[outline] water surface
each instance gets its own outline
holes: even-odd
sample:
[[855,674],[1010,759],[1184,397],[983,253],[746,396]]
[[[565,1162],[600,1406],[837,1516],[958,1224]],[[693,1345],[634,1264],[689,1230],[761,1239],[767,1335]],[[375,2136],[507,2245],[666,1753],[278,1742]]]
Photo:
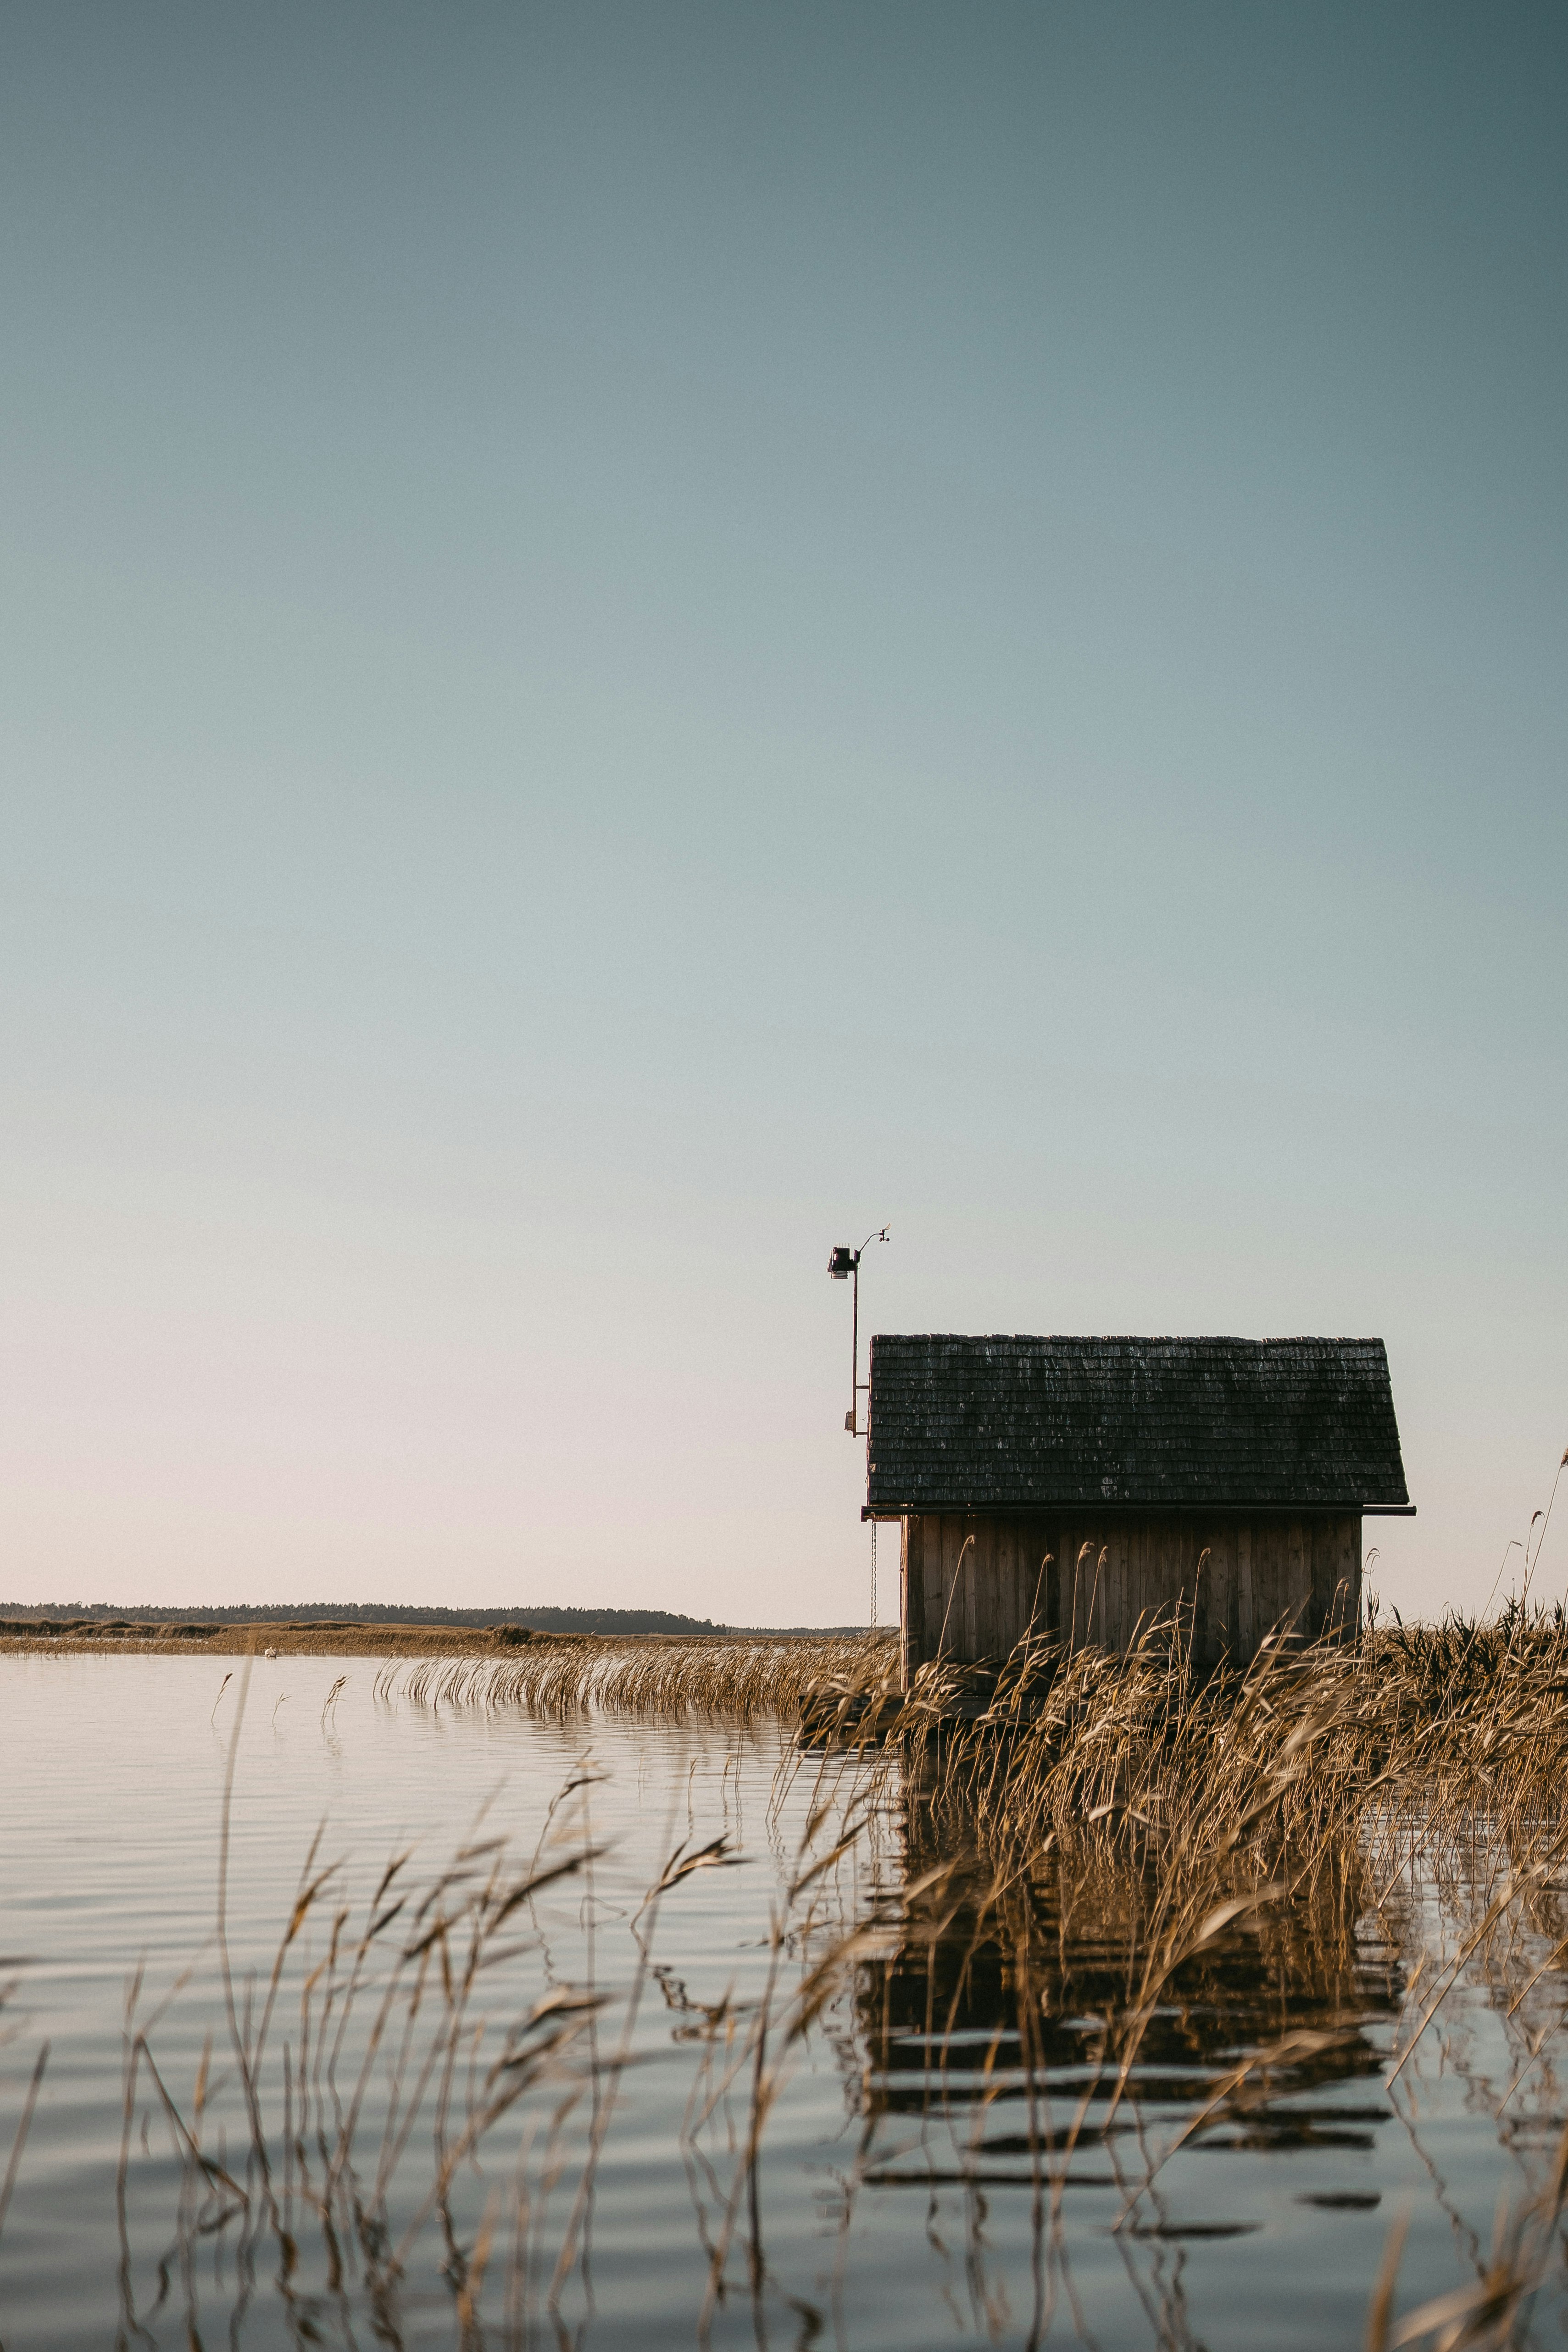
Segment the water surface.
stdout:
[[[289,1950],[262,2069],[260,2157],[237,2067],[216,1935],[221,1820],[240,1677],[218,1659],[32,1656],[0,1660],[5,1801],[0,1832],[10,2040],[0,2054],[0,2164],[41,2042],[51,2053],[0,2247],[0,2336],[5,2347],[374,2343],[918,2347],[959,2343],[1296,2347],[1357,2343],[1393,2217],[1409,2210],[1402,2304],[1473,2281],[1500,2202],[1538,2187],[1563,2120],[1549,2039],[1563,2005],[1551,1969],[1510,2021],[1478,1964],[1389,2092],[1384,2080],[1423,2004],[1415,1961],[1458,1932],[1457,1913],[1422,1886],[1392,1940],[1358,1892],[1244,1925],[1169,1986],[1119,2099],[1093,2054],[1141,1928],[1136,1885],[1030,1874],[1000,1919],[976,1901],[982,1872],[937,1839],[916,1793],[861,1811],[862,1769],[795,1755],[779,1733],[602,1721],[567,1726],[421,1705],[377,1692],[371,1661],[258,1660],[234,1755],[226,1934],[239,2033],[252,2035],[308,1853],[339,1865]],[[356,1996],[331,2085],[300,2086],[337,1919],[341,1968],[389,1860],[406,1854],[364,1975],[458,1906],[484,1874],[574,1867],[518,1905],[477,1988],[447,2089],[447,2150],[483,2104],[489,2070],[571,2018],[576,2038],[452,2171],[443,2211],[420,2212],[442,2161],[433,2136],[439,2069],[388,2179],[375,2179],[462,1937],[429,1948],[418,2016],[399,2011],[365,2068],[375,2002]],[[1159,2152],[1254,2052],[1306,2032],[1312,2045],[1246,2081],[1139,2193]],[[798,1988],[849,1933],[858,1940],[792,2042]],[[356,2096],[352,2162],[333,2184],[333,2228],[311,2206]],[[128,1994],[150,2053],[125,2106]],[[420,1902],[457,1853],[466,1873],[416,1925]],[[793,1899],[789,1889],[839,1842],[847,1814],[860,1833]],[[647,1908],[667,1863],[716,1850]],[[944,1861],[956,1866],[932,1895],[902,1896]],[[763,2002],[775,2021],[758,2065],[754,2026]],[[405,2263],[387,2285],[386,2253],[412,2231]],[[189,2134],[199,2109],[205,2174],[194,2169]],[[769,2110],[752,2165],[758,2085]]]

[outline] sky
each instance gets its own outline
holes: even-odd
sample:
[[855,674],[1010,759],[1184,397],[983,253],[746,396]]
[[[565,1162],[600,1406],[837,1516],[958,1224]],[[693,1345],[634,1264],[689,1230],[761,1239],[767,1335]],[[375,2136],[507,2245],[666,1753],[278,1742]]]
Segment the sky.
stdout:
[[[1568,1437],[1564,1051],[1568,557],[1568,19],[1551,6],[972,5],[100,5],[11,0],[0,45],[0,1600],[653,1605],[738,1623],[853,1622],[871,1607],[863,1448],[847,1435],[850,1305],[826,1253],[890,1222],[863,1269],[861,1329],[1383,1335],[1418,1517],[1366,1523],[1384,1600],[1426,1616],[1508,1589]],[[1548,1526],[1533,1590],[1568,1587],[1568,1500]],[[879,1612],[898,1605],[884,1531]]]

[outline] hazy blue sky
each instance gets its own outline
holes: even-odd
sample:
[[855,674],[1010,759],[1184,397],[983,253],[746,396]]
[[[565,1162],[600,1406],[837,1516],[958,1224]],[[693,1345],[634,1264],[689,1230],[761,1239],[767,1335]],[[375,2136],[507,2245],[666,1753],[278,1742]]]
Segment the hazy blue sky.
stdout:
[[[890,1217],[862,1297],[867,1328],[1384,1334],[1419,1519],[1368,1525],[1384,1592],[1408,1609],[1480,1601],[1568,1439],[1565,1045],[1568,16],[1556,6],[442,5],[10,5],[0,15],[0,973],[5,995],[0,1598],[316,1598],[654,1603],[743,1622],[853,1619],[868,1605],[861,1453],[845,1434],[848,1302],[825,1256]],[[1568,1582],[1568,1499],[1542,1560],[1548,1590]]]

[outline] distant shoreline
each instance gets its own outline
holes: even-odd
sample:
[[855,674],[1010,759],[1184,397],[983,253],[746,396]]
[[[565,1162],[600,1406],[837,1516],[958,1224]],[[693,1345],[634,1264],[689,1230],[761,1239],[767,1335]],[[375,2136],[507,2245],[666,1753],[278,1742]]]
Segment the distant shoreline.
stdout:
[[542,1601],[534,1609],[450,1609],[438,1601],[195,1601],[184,1607],[170,1601],[0,1601],[0,1618],[50,1618],[58,1622],[122,1622],[129,1620],[156,1625],[279,1625],[329,1620],[336,1625],[528,1625],[538,1633],[729,1633],[729,1626],[661,1609],[563,1609]]
[[480,1623],[295,1618],[186,1616],[100,1619],[0,1612],[0,1654],[130,1654],[233,1656],[285,1655],[503,1658],[527,1648],[689,1648],[693,1643],[728,1646],[755,1642],[786,1643],[866,1633],[868,1628],[711,1628],[673,1633],[625,1631],[563,1632],[530,1627],[513,1619]]

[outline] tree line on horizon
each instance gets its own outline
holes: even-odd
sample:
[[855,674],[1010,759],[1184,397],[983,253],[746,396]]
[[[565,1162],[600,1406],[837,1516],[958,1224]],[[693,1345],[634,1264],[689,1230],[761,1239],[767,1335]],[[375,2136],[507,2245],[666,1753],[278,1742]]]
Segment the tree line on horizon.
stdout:
[[494,1609],[378,1603],[280,1602],[268,1604],[183,1605],[63,1602],[0,1603],[0,1614],[16,1619],[131,1620],[145,1622],[242,1623],[246,1622],[447,1624],[479,1627],[513,1625],[541,1632],[717,1636],[739,1633],[854,1633],[861,1627],[742,1627],[658,1610],[552,1606]]

